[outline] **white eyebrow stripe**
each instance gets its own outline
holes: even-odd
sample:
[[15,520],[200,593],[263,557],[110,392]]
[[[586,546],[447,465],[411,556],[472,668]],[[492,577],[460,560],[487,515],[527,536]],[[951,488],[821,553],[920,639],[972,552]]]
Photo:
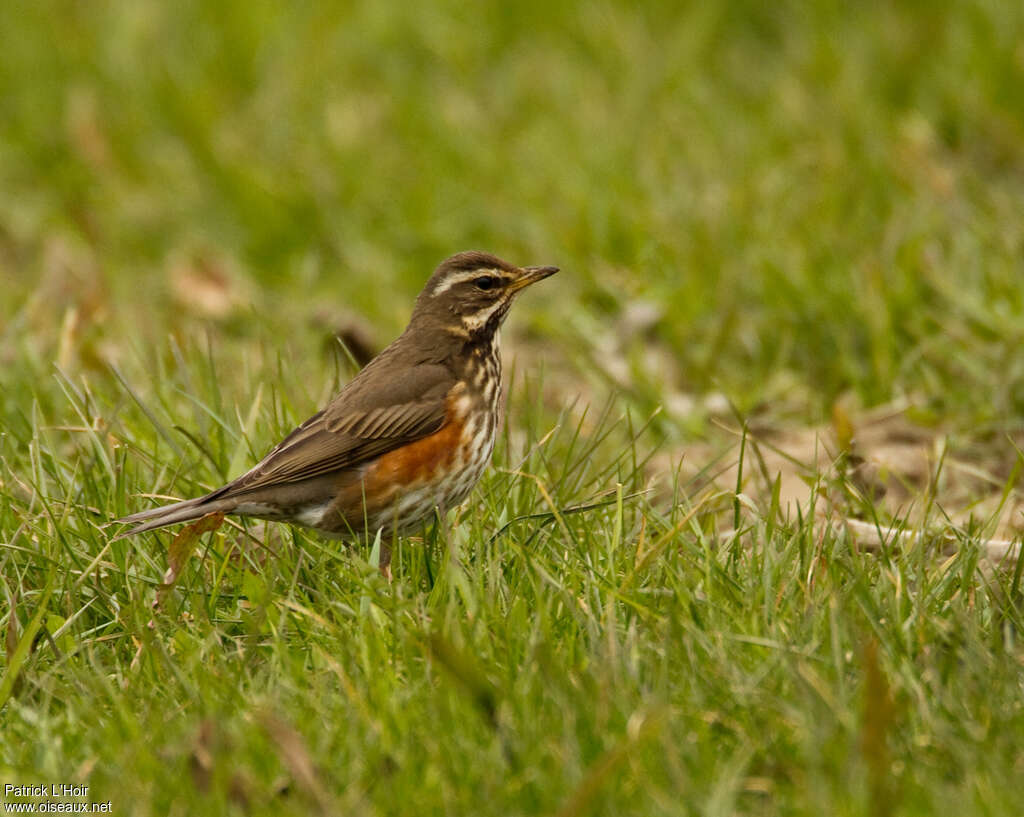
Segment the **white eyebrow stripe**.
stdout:
[[502,271],[495,269],[480,268],[451,274],[437,285],[433,292],[435,296],[441,294],[456,285],[468,281],[472,280],[482,275],[492,275],[504,279],[504,275]]

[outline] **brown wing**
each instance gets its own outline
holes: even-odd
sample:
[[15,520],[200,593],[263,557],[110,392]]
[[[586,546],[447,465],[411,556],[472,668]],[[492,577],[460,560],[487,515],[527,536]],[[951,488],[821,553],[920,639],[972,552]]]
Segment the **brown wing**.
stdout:
[[455,384],[455,377],[447,367],[435,364],[414,366],[399,380],[385,379],[389,367],[374,367],[370,365],[343,389],[325,409],[308,419],[290,434],[249,472],[209,497],[233,496],[277,484],[297,482],[359,465],[368,460],[437,431],[444,421],[447,395]]

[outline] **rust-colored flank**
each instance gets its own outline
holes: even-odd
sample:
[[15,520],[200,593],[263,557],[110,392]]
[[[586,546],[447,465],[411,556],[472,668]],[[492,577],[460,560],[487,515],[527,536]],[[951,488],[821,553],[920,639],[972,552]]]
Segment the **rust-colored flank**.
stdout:
[[447,470],[453,466],[461,444],[465,419],[457,415],[449,398],[446,419],[440,430],[428,436],[387,453],[378,459],[368,470],[364,478],[367,497],[397,486],[400,492],[405,487],[413,486],[430,478],[440,466]]

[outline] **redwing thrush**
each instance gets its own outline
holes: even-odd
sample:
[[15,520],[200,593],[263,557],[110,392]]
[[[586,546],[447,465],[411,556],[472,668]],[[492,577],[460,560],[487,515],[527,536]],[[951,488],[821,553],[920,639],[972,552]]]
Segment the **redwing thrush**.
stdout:
[[462,252],[441,263],[418,297],[407,329],[352,379],[326,406],[295,429],[251,470],[207,495],[130,515],[116,521],[135,525],[121,537],[219,512],[288,522],[340,537],[383,529],[387,535],[408,530],[463,501],[479,479],[492,454],[502,395],[499,329],[515,296],[524,288],[559,271],[556,267],[517,267],[485,252]]

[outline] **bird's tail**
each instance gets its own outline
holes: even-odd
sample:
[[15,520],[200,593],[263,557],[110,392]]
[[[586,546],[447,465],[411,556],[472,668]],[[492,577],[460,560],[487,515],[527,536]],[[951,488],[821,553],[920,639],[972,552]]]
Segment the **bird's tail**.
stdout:
[[210,497],[200,497],[144,511],[115,520],[110,524],[125,524],[134,525],[130,529],[123,531],[113,538],[114,541],[133,535],[177,523],[194,520],[215,512],[230,512],[237,505],[237,501],[232,499],[214,499]]

